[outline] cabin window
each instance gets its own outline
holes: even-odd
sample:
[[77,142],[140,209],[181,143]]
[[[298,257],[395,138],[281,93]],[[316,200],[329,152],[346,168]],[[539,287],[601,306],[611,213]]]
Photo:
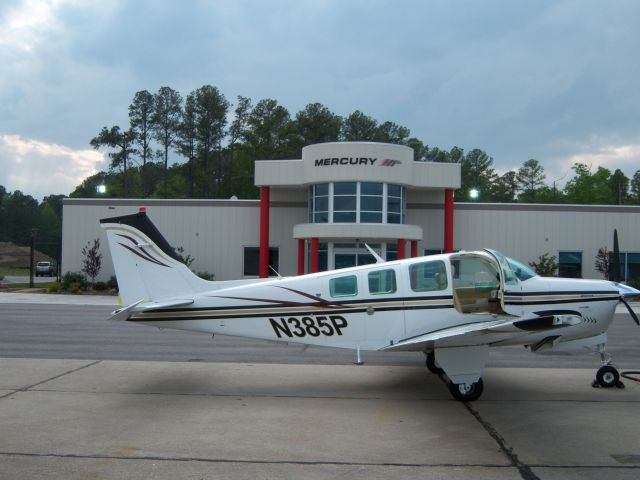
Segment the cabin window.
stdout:
[[[259,247],[244,247],[243,258],[243,275],[246,277],[259,276]],[[279,271],[279,247],[269,247],[269,266],[271,267],[269,270],[269,276],[274,276],[276,275],[273,270]]]
[[388,294],[396,292],[396,282],[395,271],[392,269],[387,269],[385,270],[373,271],[368,274],[368,280],[369,292],[372,294]]
[[409,269],[411,289],[415,292],[420,292],[441,291],[447,289],[448,285],[446,267],[442,260],[417,263],[410,265]]
[[357,295],[357,279],[355,275],[341,277],[330,279],[330,295],[333,297],[340,297],[353,296]]
[[582,278],[582,252],[561,251],[559,252],[558,271],[558,277],[577,278]]

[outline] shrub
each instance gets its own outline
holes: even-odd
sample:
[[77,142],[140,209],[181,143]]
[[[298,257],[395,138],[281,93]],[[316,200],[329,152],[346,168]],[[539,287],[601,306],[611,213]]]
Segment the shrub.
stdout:
[[111,276],[107,283],[107,285],[110,290],[114,290],[118,291],[118,285],[117,280],[115,276]]
[[64,291],[74,292],[75,289],[84,290],[88,287],[88,282],[86,278],[82,273],[76,272],[66,272],[62,278],[62,282],[61,286]]
[[81,294],[84,289],[81,283],[77,282],[71,282],[68,287],[67,291],[74,294]]
[[91,284],[95,284],[95,279],[99,273],[102,265],[102,254],[99,253],[100,243],[99,239],[95,239],[92,246],[90,240],[81,252],[84,257],[83,264],[81,271],[91,278]]
[[208,272],[197,272],[196,275],[204,280],[213,281],[216,275]]
[[94,283],[93,289],[96,291],[105,291],[109,288],[106,282],[99,281]]
[[547,277],[556,275],[556,272],[558,268],[557,260],[555,256],[548,253],[543,254],[538,257],[538,262],[529,262],[529,266],[533,268],[536,273],[541,276],[547,276]]
[[634,279],[627,282],[627,286],[628,285],[636,289],[639,289],[640,291],[640,277],[635,279]]
[[61,284],[58,282],[53,282],[48,288],[48,292],[51,293],[58,293],[61,289]]

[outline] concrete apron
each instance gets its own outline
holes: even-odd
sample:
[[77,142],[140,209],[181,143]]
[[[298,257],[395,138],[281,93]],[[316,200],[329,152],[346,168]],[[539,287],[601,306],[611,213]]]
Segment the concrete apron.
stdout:
[[142,477],[175,478],[206,474],[250,479],[261,475],[293,478],[347,475],[351,478],[407,478],[422,475],[449,478],[530,478],[555,478],[564,478],[570,470],[586,478],[638,478],[640,474],[640,422],[636,421],[640,392],[640,384],[628,381],[626,390],[592,389],[593,370],[527,369],[488,369],[485,375],[485,393],[481,400],[467,405],[452,401],[443,382],[420,367],[215,364],[21,359],[0,358],[0,478],[68,477],[70,472],[102,478]]

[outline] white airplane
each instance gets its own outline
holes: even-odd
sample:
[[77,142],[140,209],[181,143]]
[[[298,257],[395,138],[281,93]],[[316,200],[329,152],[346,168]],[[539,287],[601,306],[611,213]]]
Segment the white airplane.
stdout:
[[427,365],[433,373],[444,373],[449,380],[449,389],[455,399],[465,401],[478,399],[483,391],[482,373],[488,359],[489,347],[524,345],[532,352],[598,347],[602,362],[593,384],[605,387],[621,386],[618,372],[604,348],[618,302],[625,304],[637,324],[639,320],[626,301],[640,296],[640,291],[613,281],[538,277],[530,268],[493,250],[453,253],[385,262],[376,255],[379,263],[294,277],[229,281],[207,281],[198,277],[185,266],[145,213],[102,219],[100,224],[106,232],[124,307],[114,312],[111,318],[158,327],[253,338],[282,342],[353,349],[360,355],[361,350],[396,351],[423,351]]

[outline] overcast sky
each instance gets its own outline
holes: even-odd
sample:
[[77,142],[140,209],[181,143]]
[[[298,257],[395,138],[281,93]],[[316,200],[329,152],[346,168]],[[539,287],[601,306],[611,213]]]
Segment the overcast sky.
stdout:
[[0,183],[10,191],[18,189],[39,199],[51,193],[69,194],[84,178],[108,166],[102,154],[91,149],[88,142],[105,125],[127,126],[127,108],[137,90],[155,91],[165,84],[185,94],[205,84],[215,85],[233,103],[237,95],[276,99],[293,114],[316,100],[342,116],[358,109],[380,121],[390,120],[410,128],[412,134],[431,146],[485,149],[501,172],[518,167],[527,159],[536,158],[546,167],[548,183],[563,176],[575,162],[621,169],[630,177],[640,166],[640,1],[565,0],[545,1],[310,0],[246,1],[3,0],[0,6]]

